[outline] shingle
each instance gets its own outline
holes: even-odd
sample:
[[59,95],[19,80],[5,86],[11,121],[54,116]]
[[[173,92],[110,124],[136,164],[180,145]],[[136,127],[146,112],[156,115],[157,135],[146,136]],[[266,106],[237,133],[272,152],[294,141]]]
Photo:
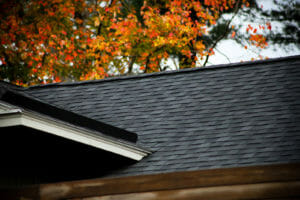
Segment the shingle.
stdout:
[[28,88],[26,92],[51,104],[136,133],[139,138],[138,143],[155,151],[152,155],[133,165],[114,173],[115,176],[122,176],[214,168],[295,162],[300,162],[300,56],[291,57],[246,63],[216,66],[211,67],[128,77],[113,78],[105,80],[63,84],[53,84],[48,86],[34,87]]

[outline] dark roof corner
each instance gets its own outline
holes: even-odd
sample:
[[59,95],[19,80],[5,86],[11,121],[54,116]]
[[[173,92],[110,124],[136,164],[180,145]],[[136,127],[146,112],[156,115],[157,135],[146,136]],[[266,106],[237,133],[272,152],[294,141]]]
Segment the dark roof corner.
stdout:
[[123,140],[130,142],[137,143],[137,134],[116,127],[82,116],[72,112],[68,111],[62,109],[43,102],[30,96],[27,94],[14,91],[7,87],[0,85],[0,99],[8,103],[46,115],[78,126],[83,127],[97,131],[98,131],[108,136]]
[[6,88],[14,90],[23,90],[26,89],[20,86],[16,85],[15,85],[11,83],[1,80],[0,81],[0,88]]

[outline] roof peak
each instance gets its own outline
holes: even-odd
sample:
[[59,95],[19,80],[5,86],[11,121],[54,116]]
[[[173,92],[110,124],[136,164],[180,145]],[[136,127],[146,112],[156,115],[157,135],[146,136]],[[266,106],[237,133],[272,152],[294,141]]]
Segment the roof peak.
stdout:
[[90,84],[99,83],[103,82],[118,81],[132,79],[148,78],[151,77],[167,75],[172,75],[180,73],[188,73],[196,71],[209,70],[221,69],[233,67],[249,66],[257,64],[269,63],[274,62],[279,62],[287,60],[300,59],[300,55],[295,55],[293,56],[281,57],[266,59],[268,60],[260,60],[252,61],[240,62],[225,64],[209,65],[211,66],[201,67],[191,68],[176,70],[167,71],[151,73],[144,74],[128,75],[111,77],[103,79],[91,80],[83,81],[71,82],[49,83],[51,84],[38,85],[30,86],[29,89],[49,87],[68,86],[72,86]]

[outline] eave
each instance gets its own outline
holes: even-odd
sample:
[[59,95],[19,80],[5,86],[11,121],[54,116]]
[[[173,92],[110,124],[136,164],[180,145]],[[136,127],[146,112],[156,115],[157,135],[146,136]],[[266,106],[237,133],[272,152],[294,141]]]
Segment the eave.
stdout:
[[81,143],[87,145],[110,152],[132,159],[138,161],[151,153],[150,151],[144,149],[139,147],[135,144],[119,139],[118,141],[116,138],[107,136],[96,131],[92,130],[82,127],[42,114],[29,110],[21,108],[15,107],[14,105],[10,105],[5,102],[0,102],[1,105],[0,110],[0,127],[23,126],[46,132],[47,133]]

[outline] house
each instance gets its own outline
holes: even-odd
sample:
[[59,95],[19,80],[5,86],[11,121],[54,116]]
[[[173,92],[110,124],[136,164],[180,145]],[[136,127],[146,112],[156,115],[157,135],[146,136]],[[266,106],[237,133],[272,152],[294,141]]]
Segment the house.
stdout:
[[300,199],[300,56],[288,57],[183,70],[71,83],[59,83],[22,88],[1,82],[0,91],[0,111],[1,155],[2,160],[0,185],[3,196],[13,199],[143,199],[147,200],[162,199],[223,199]]

